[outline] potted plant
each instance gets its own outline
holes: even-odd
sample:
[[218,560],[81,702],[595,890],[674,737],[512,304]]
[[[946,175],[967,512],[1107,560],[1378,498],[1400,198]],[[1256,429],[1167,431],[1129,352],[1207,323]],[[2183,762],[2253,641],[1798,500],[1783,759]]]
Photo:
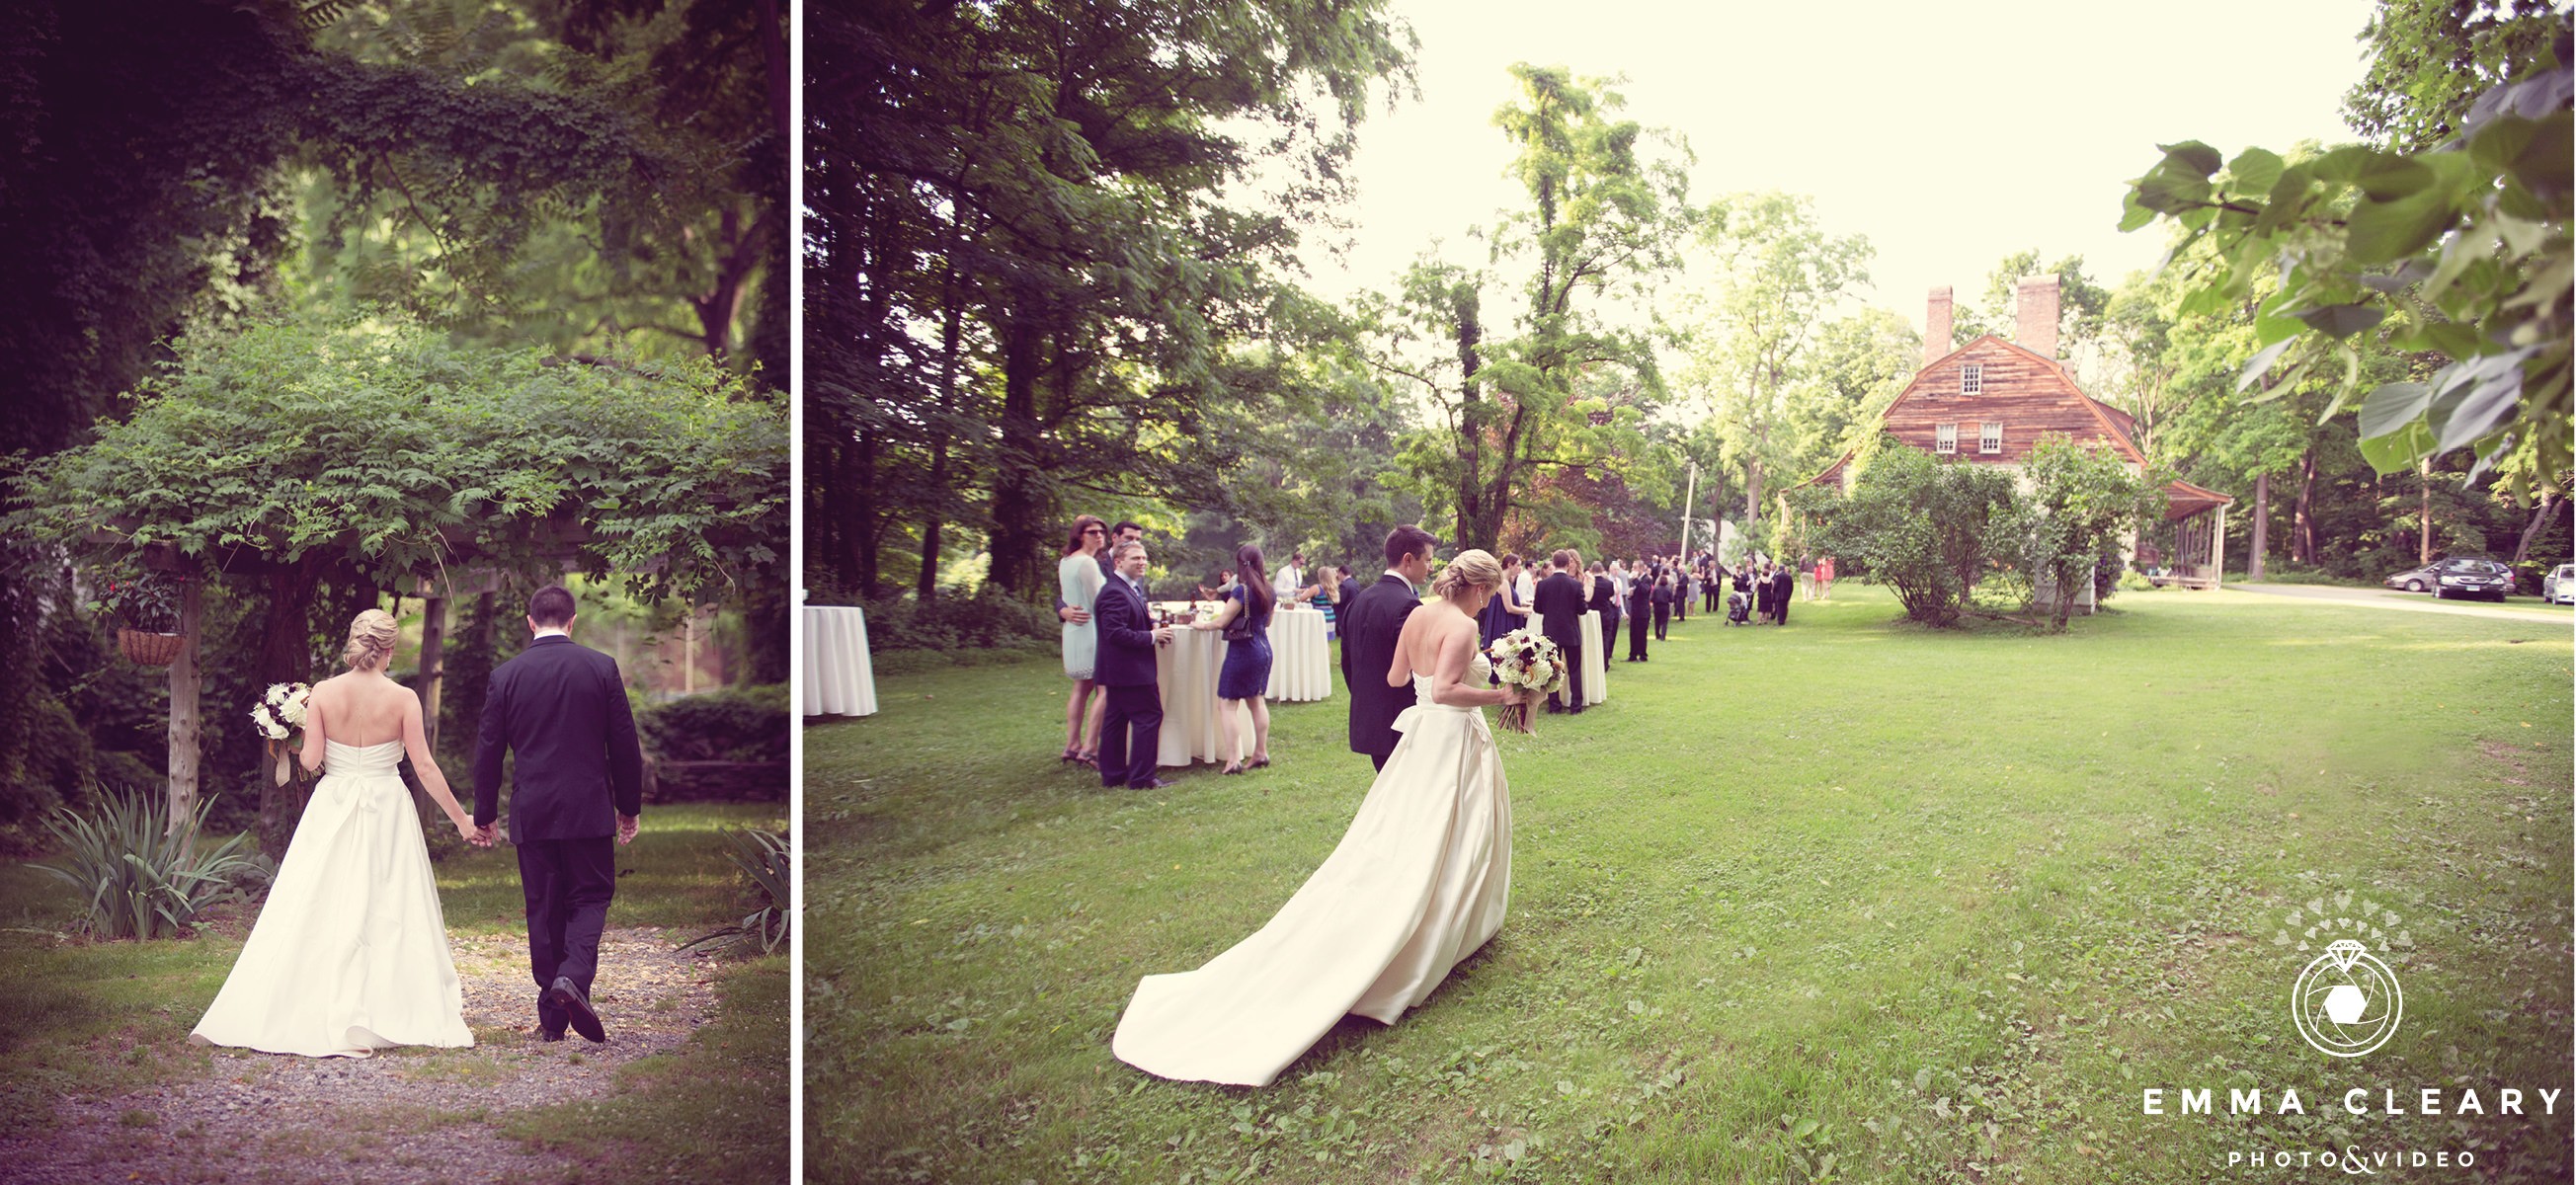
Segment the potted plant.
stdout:
[[118,637],[120,650],[130,661],[149,666],[165,666],[174,661],[184,640],[179,631],[180,578],[147,571],[139,575],[128,573],[112,574],[101,583],[98,599],[89,605],[92,612],[113,615],[119,623]]

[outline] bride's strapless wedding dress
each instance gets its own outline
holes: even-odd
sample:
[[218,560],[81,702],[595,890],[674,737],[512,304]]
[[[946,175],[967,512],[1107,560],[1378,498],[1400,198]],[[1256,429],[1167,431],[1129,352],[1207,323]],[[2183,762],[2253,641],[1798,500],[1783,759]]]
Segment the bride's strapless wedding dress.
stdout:
[[400,741],[360,747],[326,740],[325,771],[306,806],[254,928],[213,1004],[189,1037],[192,1042],[308,1056],[366,1056],[376,1049],[400,1045],[460,1047],[473,1045],[419,817],[396,769],[404,751]]
[[[1432,704],[1428,676],[1415,677],[1416,705],[1398,718],[1401,737],[1337,848],[1263,928],[1193,972],[1144,977],[1115,1031],[1113,1053],[1130,1064],[1163,1078],[1265,1086],[1345,1015],[1355,1013],[1388,1024],[1429,997],[1455,965],[1494,936],[1505,915],[1509,890],[1510,814],[1508,791],[1492,736],[1480,710]],[[1488,665],[1479,653],[1467,684],[1483,687]]]

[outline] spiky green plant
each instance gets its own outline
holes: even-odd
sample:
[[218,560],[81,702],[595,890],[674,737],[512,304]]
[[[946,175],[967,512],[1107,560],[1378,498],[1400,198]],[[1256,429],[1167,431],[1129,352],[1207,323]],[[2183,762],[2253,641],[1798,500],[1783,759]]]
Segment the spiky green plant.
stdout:
[[773,952],[788,939],[790,890],[793,878],[792,854],[786,834],[748,828],[719,830],[728,847],[727,856],[761,891],[765,905],[740,921],[691,940],[680,947],[684,950],[704,945],[727,945],[758,940],[764,954]]
[[69,883],[84,896],[84,912],[78,924],[96,937],[145,939],[176,935],[236,881],[252,877],[261,866],[247,851],[247,833],[202,850],[193,843],[212,804],[208,799],[177,829],[170,828],[168,810],[156,795],[130,792],[105,794],[95,814],[59,809],[46,823],[65,849],[60,863],[36,866]]

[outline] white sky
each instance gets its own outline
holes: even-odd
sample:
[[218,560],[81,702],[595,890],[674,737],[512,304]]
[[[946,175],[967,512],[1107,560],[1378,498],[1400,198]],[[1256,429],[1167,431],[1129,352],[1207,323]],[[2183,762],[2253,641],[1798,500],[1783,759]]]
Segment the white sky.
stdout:
[[1508,66],[1524,60],[1593,76],[1627,75],[1625,117],[1682,134],[1699,159],[1690,174],[1694,203],[1728,192],[1774,189],[1809,195],[1828,234],[1864,234],[1876,249],[1864,302],[1898,312],[1921,330],[1927,288],[1952,285],[1963,304],[1977,299],[1987,274],[2007,253],[2033,247],[2048,261],[2074,252],[2105,287],[2156,262],[2162,239],[2154,226],[2126,236],[2116,230],[2125,184],[2158,160],[2157,144],[2197,138],[2229,155],[2251,144],[2280,150],[2301,139],[2347,140],[2339,103],[2364,68],[2357,35],[2373,7],[2368,0],[2171,0],[2146,6],[2083,0],[1994,0],[1977,3],[1681,3],[1650,0],[1397,0],[1394,12],[1417,32],[1419,99],[1374,107],[1362,127],[1352,248],[1338,261],[1313,233],[1304,252],[1317,292],[1336,299],[1392,280],[1436,238],[1452,261],[1482,265],[1486,250],[1465,233],[1523,197],[1501,174],[1511,155],[1490,114],[1515,96]]

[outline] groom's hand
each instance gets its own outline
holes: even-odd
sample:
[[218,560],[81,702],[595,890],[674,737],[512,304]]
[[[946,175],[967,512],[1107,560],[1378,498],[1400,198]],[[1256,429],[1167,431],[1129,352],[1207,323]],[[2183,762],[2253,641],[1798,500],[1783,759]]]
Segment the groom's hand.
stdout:
[[496,846],[498,841],[497,823],[485,823],[476,828],[471,840],[476,846],[488,848]]
[[630,815],[622,815],[618,818],[616,832],[619,844],[624,845],[632,842],[640,830],[640,816]]

